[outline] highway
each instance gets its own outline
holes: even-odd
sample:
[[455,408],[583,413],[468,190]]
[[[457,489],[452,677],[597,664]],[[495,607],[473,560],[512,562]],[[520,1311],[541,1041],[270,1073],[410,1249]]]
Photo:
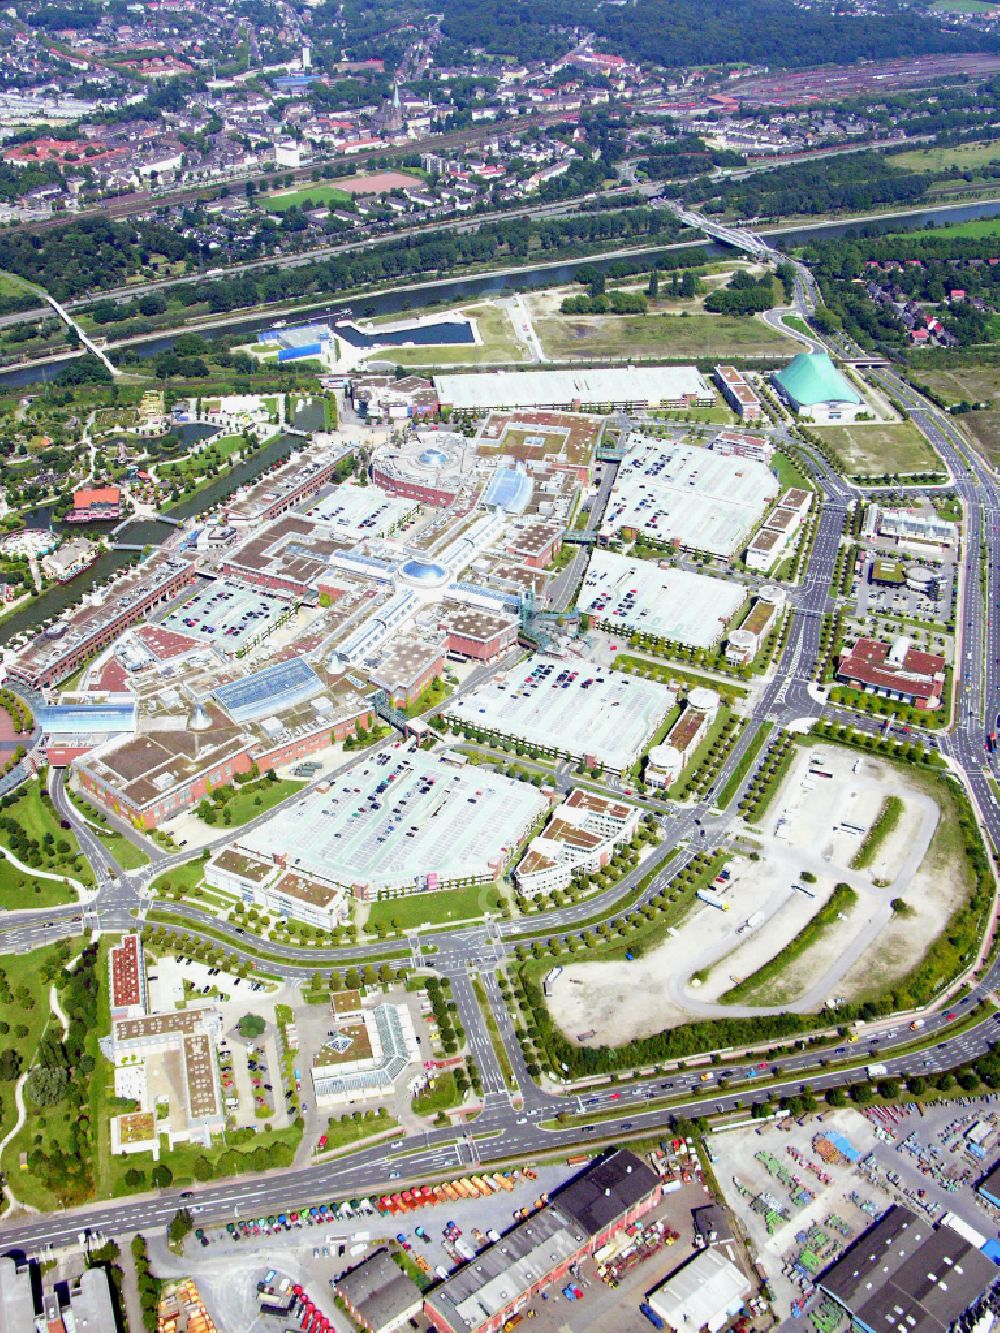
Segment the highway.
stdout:
[[[812,684],[818,663],[822,617],[834,609],[830,585],[849,506],[861,493],[806,449],[800,451],[821,495],[814,542],[802,582],[790,592],[791,626],[774,671],[753,697],[747,724],[704,800],[657,811],[662,840],[654,856],[615,885],[577,904],[515,920],[437,930],[420,938],[437,948],[424,961],[447,978],[484,1087],[483,1111],[468,1128],[434,1128],[408,1138],[398,1151],[381,1144],[356,1151],[333,1162],[196,1187],[191,1205],[203,1221],[262,1215],[326,1199],[381,1192],[395,1181],[435,1177],[478,1162],[530,1159],[542,1153],[664,1131],[676,1114],[692,1117],[746,1108],[755,1100],[867,1080],[864,1063],[875,1058],[892,1076],[922,1073],[963,1064],[989,1048],[998,1035],[998,1017],[990,1015],[957,1032],[953,1025],[1000,986],[1000,962],[975,977],[968,995],[926,1014],[918,1051],[908,1020],[881,1020],[861,1042],[834,1049],[802,1050],[763,1063],[763,1051],[711,1069],[711,1082],[702,1084],[700,1070],[665,1072],[629,1083],[549,1090],[530,1076],[496,978],[521,942],[567,935],[598,916],[611,921],[652,865],[660,868],[638,899],[638,906],[655,895],[696,853],[723,846],[736,829],[738,798],[768,754],[766,745],[726,810],[715,808],[716,795],[768,720],[779,730],[824,715],[822,695]],[[966,513],[966,541],[962,552],[956,660],[961,664],[954,728],[940,740],[940,749],[965,785],[989,843],[997,846],[1000,822],[982,738],[1000,703],[1000,627],[992,613],[1000,568],[1000,495],[996,478],[966,444],[956,424],[886,367],[871,372],[880,386],[903,404],[943,458]],[[2,1242],[32,1250],[69,1239],[86,1227],[121,1236],[168,1220],[180,1203],[178,1190],[79,1208],[66,1213],[0,1223]],[[127,928],[148,907],[148,880],[195,853],[160,855],[154,866],[124,874],[82,821],[54,777],[53,800],[75,829],[98,877],[98,891],[82,915],[105,929]],[[307,974],[307,961],[374,963],[399,946],[399,940],[318,949],[272,945],[217,921],[198,908],[181,902],[169,910],[187,918],[192,932],[209,923],[231,939],[234,952],[249,958],[255,944],[277,959],[267,969],[288,978]],[[25,949],[80,928],[80,906],[41,914],[9,914],[0,938],[3,949]],[[482,981],[517,1087],[508,1087],[471,983]],[[777,256],[766,241],[692,216],[694,224],[769,259]],[[810,275],[800,268],[795,307],[808,316],[817,298]],[[598,524],[610,484],[606,477],[589,523]],[[539,1123],[562,1113],[571,1122],[547,1129]],[[462,688],[473,689],[492,669],[482,667]],[[560,588],[560,601],[567,605],[572,589],[569,577]],[[586,1123],[601,1112],[617,1113],[604,1123]],[[980,552],[985,549],[985,589],[980,580]],[[874,731],[878,724],[859,717],[856,724]],[[350,762],[370,759],[370,750]]]

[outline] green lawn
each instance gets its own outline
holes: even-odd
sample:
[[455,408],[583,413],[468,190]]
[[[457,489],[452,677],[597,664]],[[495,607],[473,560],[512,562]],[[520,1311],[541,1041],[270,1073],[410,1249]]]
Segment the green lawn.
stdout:
[[399,1128],[399,1122],[393,1117],[386,1114],[380,1115],[373,1110],[366,1110],[355,1118],[349,1114],[339,1117],[331,1117],[325,1131],[328,1142],[324,1152],[352,1145],[374,1136]]
[[398,898],[378,901],[371,905],[367,926],[369,933],[379,926],[390,931],[394,923],[404,930],[422,925],[433,925],[480,918],[488,911],[496,913],[503,901],[503,896],[493,883],[448,890],[413,894]]
[[186,893],[200,884],[204,876],[204,862],[198,858],[189,862],[176,866],[153,880],[151,887],[154,893],[161,894],[169,889],[179,888]]
[[772,459],[771,470],[776,474],[782,489],[799,488],[809,491],[813,489],[813,484],[811,480],[793,460],[783,453],[775,452]]
[[[15,1050],[21,1056],[23,1069],[31,1068],[43,1030],[52,1018],[49,1000],[49,982],[45,969],[68,956],[72,957],[81,951],[82,940],[37,950],[24,955],[6,954],[0,961],[0,967],[14,997],[12,1003],[4,1005],[4,1017],[12,1030],[3,1037],[4,1046]],[[0,1165],[10,1180],[15,1195],[25,1203],[34,1204],[34,1183],[29,1173],[20,1171],[18,1161],[20,1152],[29,1148],[37,1117],[29,1113],[24,1125],[4,1151]],[[0,1080],[0,1138],[13,1127],[16,1118],[13,1081]],[[50,1112],[54,1120],[65,1120],[65,1105]],[[52,1207],[55,1200],[45,1199],[42,1204]]]
[[157,475],[165,482],[175,482],[180,486],[205,476],[212,467],[219,467],[235,454],[247,448],[247,441],[240,433],[221,437],[205,448],[187,455],[174,461],[165,462],[157,466]]
[[930,8],[932,13],[939,12],[965,14],[986,14],[995,10],[995,4],[986,0],[935,0]]
[[110,832],[99,834],[102,842],[122,868],[126,870],[136,869],[147,865],[151,858],[134,843],[123,835]]
[[977,219],[959,223],[946,224],[935,227],[922,229],[921,236],[937,236],[979,238],[996,236],[1000,237],[1000,217]]
[[[305,786],[306,782],[289,779],[276,780],[262,779],[256,782],[224,789],[231,793],[224,802],[211,801],[211,805],[217,812],[217,818],[205,822],[230,826],[239,826],[268,811],[298,793]],[[196,810],[203,819],[201,804]]]
[[460,1105],[463,1099],[459,1091],[454,1071],[449,1069],[438,1072],[425,1090],[413,1097],[412,1108],[416,1114],[424,1116],[433,1116]]
[[280,192],[263,197],[261,202],[268,211],[282,213],[294,207],[303,207],[307,204],[312,207],[324,207],[349,205],[353,199],[351,194],[335,186],[314,183],[294,189]]
[[812,336],[810,329],[804,320],[798,316],[794,315],[784,315],[781,322],[788,328],[797,332],[808,336]]
[[47,908],[77,901],[77,895],[71,887],[63,883],[26,874],[16,868],[5,858],[0,857],[0,910],[18,910],[30,908]]

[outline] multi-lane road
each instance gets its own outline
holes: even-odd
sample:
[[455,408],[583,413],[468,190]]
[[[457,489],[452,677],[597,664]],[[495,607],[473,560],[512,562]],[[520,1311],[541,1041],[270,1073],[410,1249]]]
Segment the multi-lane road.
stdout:
[[[399,1180],[439,1175],[478,1162],[529,1158],[545,1152],[662,1130],[674,1115],[698,1116],[744,1107],[763,1096],[762,1079],[768,1079],[768,1095],[823,1089],[868,1078],[860,1059],[875,1058],[894,1076],[954,1067],[985,1051],[1000,1034],[992,1015],[955,1033],[953,1025],[1000,985],[1000,963],[985,972],[955,1007],[927,1014],[917,1050],[907,1022],[879,1024],[865,1042],[825,1051],[804,1051],[769,1061],[762,1071],[759,1054],[724,1066],[724,1085],[684,1071],[601,1088],[550,1090],[531,1078],[496,977],[524,939],[569,935],[585,919],[612,919],[651,867],[648,861],[613,887],[584,902],[520,920],[435,931],[426,962],[447,977],[484,1086],[483,1112],[468,1129],[436,1128],[407,1138],[401,1148],[367,1147],[334,1162],[200,1187],[190,1203],[205,1220],[260,1215],[323,1198],[373,1193]],[[873,372],[881,387],[901,402],[944,459],[966,516],[961,578],[962,606],[956,645],[956,724],[940,744],[954,771],[963,779],[989,842],[998,845],[1000,821],[983,740],[1000,703],[1000,630],[991,611],[1000,569],[1000,489],[991,472],[967,445],[953,421],[887,368]],[[830,585],[849,506],[859,493],[808,452],[805,458],[821,497],[815,537],[803,580],[790,597],[792,621],[777,668],[752,698],[747,724],[705,799],[684,808],[661,807],[660,869],[638,900],[645,902],[696,853],[722,845],[735,829],[739,792],[723,811],[714,807],[715,798],[767,720],[780,727],[823,715],[821,696],[810,687],[819,658],[823,616],[835,608]],[[105,929],[126,929],[147,906],[149,878],[190,858],[191,853],[159,854],[151,867],[124,875],[53,780],[53,798],[63,817],[71,821],[97,876],[98,888],[82,916]],[[120,1235],[167,1221],[179,1205],[176,1190],[0,1226],[3,1243],[33,1249],[71,1239],[85,1227]],[[270,971],[290,977],[306,975],[308,962],[378,961],[388,946],[375,942],[327,950],[273,945],[241,933],[183,902],[170,908],[188,919],[192,933],[210,924],[231,938],[233,951],[251,957],[254,945],[267,947]],[[0,934],[0,949],[24,949],[80,928],[80,907],[45,914],[11,914]],[[481,978],[517,1088],[509,1087],[471,983]],[[795,304],[807,315],[816,298],[810,274],[801,269]],[[776,253],[760,239],[741,232],[725,238],[772,259]],[[544,1129],[541,1122],[562,1112],[568,1123]],[[680,844],[682,852],[665,865],[666,852]],[[473,688],[482,677],[478,672],[463,688]]]

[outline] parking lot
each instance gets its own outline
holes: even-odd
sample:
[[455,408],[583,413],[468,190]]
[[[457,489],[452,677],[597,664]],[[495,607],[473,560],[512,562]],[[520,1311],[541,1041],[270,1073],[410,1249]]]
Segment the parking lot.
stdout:
[[461,721],[551,750],[572,755],[586,754],[613,771],[623,772],[633,764],[675,702],[675,693],[663,685],[614,672],[582,658],[568,662],[536,655],[505,673],[498,674],[475,691],[446,705],[445,712]]
[[599,549],[594,551],[577,602],[579,609],[620,630],[635,630],[673,642],[708,648],[719,641],[728,623],[743,604],[748,591],[737,580],[715,578],[678,568],[661,568],[657,563],[635,560]]
[[173,609],[162,623],[165,628],[193,637],[200,643],[219,646],[227,655],[234,656],[243,648],[266,635],[291,608],[287,601],[223,579],[217,579],[200,585],[194,595]]
[[[880,616],[901,617],[929,625],[946,625],[952,613],[955,576],[955,569],[951,561],[929,566],[915,560],[899,561],[897,551],[890,554],[873,549],[864,554],[860,570],[855,582],[856,607],[858,616]],[[934,579],[928,578],[924,589],[911,588],[903,581],[897,583],[879,580],[898,576],[904,580],[906,569],[919,566],[920,570],[939,575]]]

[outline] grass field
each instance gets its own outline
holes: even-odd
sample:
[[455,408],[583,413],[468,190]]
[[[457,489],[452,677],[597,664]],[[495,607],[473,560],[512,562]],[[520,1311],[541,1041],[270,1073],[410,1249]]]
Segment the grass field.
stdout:
[[1000,238],[1000,217],[976,219],[964,222],[926,228],[921,231],[921,236],[938,236],[979,238],[993,236]]
[[318,184],[312,184],[292,190],[280,192],[266,196],[261,202],[268,211],[282,213],[294,207],[303,207],[307,201],[314,207],[342,206],[351,202],[352,195],[334,186]]
[[961,170],[972,169],[1000,159],[1000,143],[994,142],[968,143],[946,146],[934,146],[923,149],[914,149],[888,158],[892,164],[913,172],[940,171],[955,167]]
[[941,461],[912,422],[885,424],[857,424],[842,426],[825,426],[813,428],[820,437],[836,451],[846,472],[861,475],[917,473],[944,469]]
[[[93,870],[80,851],[79,845],[72,830],[63,829],[50,800],[43,799],[44,785],[37,780],[24,785],[18,798],[4,813],[21,827],[28,838],[37,840],[42,848],[42,863],[34,868],[72,876],[90,888],[94,886]],[[9,846],[9,839],[0,831],[0,839],[4,846]],[[52,836],[46,853],[45,840],[47,835]],[[60,850],[60,843],[69,850]]]
[[386,929],[392,929],[394,922],[403,930],[425,924],[440,924],[482,917],[486,911],[496,912],[503,900],[501,893],[493,884],[469,886],[465,888],[418,894],[375,902],[371,906],[367,926],[372,931],[377,924]]
[[932,13],[982,14],[989,13],[995,9],[996,5],[985,0],[935,0],[929,8]]
[[[306,785],[304,781],[285,779],[274,781],[263,779],[257,782],[226,789],[227,797],[223,803],[210,802],[210,807],[216,811],[216,818],[205,822],[237,826],[245,823],[266,812],[297,793]],[[201,806],[197,810],[201,817]]]
[[20,296],[33,290],[29,284],[16,275],[0,270],[0,297]]
[[781,322],[790,329],[807,336],[812,336],[808,326],[802,318],[796,315],[784,315]]
[[27,874],[17,869],[5,858],[0,858],[0,910],[10,911],[34,908],[45,908],[74,902],[78,899],[75,891],[64,883]]
[[596,356],[625,360],[650,357],[718,357],[748,355],[792,354],[801,349],[799,344],[757,319],[698,314],[686,316],[665,315],[613,316],[554,316],[535,318],[534,324],[547,357],[556,360],[586,359]]
[[988,402],[992,405],[986,409],[965,414],[957,419],[959,425],[993,465],[1000,465],[1000,367],[983,366],[979,367],[957,368],[953,371],[917,369],[915,379],[939,392],[947,402]]
[[[463,307],[459,313],[476,321],[482,344],[455,346],[433,346],[386,349],[376,354],[374,359],[410,367],[457,365],[494,365],[524,362],[528,359],[528,351],[518,338],[506,310],[491,302],[483,302]],[[393,321],[398,322],[407,316],[395,314]]]

